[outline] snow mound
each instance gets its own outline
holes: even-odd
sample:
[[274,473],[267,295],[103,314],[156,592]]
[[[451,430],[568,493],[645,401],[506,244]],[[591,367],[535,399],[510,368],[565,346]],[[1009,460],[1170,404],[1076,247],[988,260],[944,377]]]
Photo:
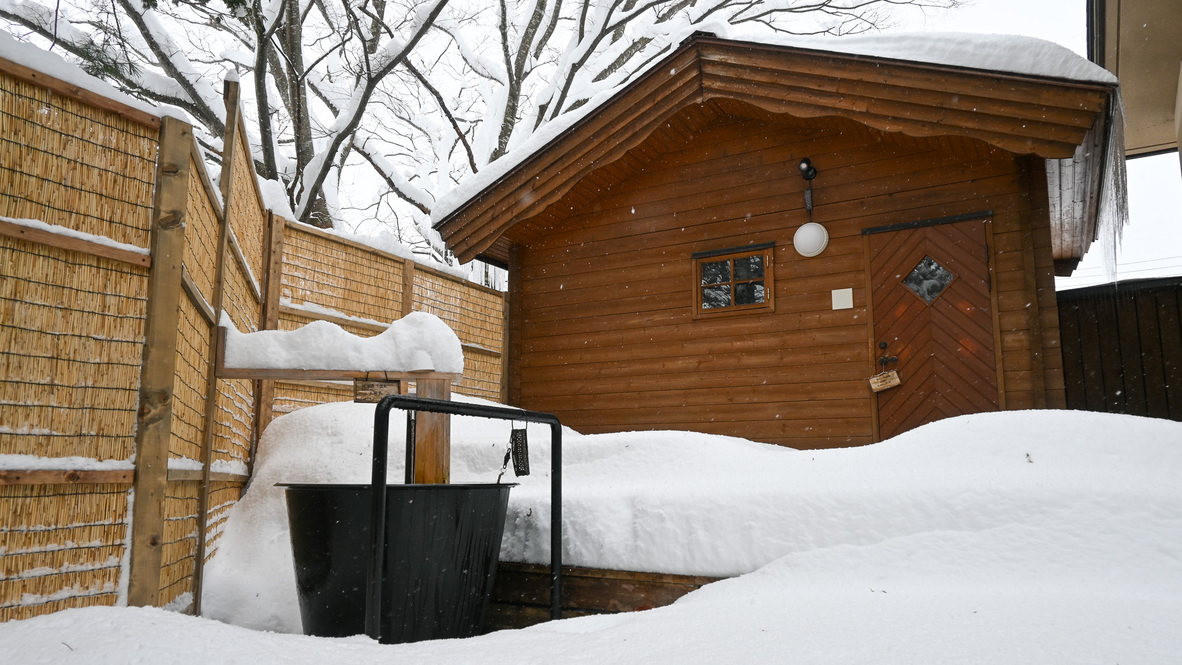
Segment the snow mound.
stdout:
[[385,371],[405,372],[416,371],[433,371],[447,373],[463,373],[462,345],[453,331],[437,316],[423,312],[413,312],[392,323],[388,329],[373,337],[359,337],[328,321],[314,321],[292,331],[267,330],[250,333],[239,333],[224,314],[221,324],[227,328],[225,359],[226,366],[232,368]]
[[[146,608],[84,608],[0,625],[0,648],[15,663],[70,662],[117,664],[147,653],[180,664],[285,662],[330,665],[360,662],[667,663],[770,662],[917,664],[1135,663],[1173,665],[1182,649],[1182,423],[1082,412],[1042,411],[981,414],[940,421],[871,447],[802,451],[685,432],[642,432],[588,437],[564,431],[565,551],[575,564],[627,568],[743,575],[708,585],[670,606],[645,612],[577,618],[474,638],[384,646],[363,637],[324,639],[246,630],[242,627]],[[237,624],[298,631],[285,512],[276,482],[364,482],[368,475],[373,406],[342,403],[304,409],[276,420],[263,435],[253,485],[230,515],[216,555],[207,567],[205,607],[208,614]],[[534,472],[514,490],[503,556],[530,559],[548,542],[548,430],[530,427]],[[453,474],[458,481],[491,481],[499,469],[510,427],[471,418],[453,419]]]
[[[817,566],[835,553],[875,552],[888,543],[946,543],[955,549],[975,539],[1003,542],[994,559],[978,564],[985,582],[1000,568],[1008,575],[1051,568],[1068,581],[1099,572],[1110,578],[1140,574],[1134,568],[1120,572],[1119,558],[1142,556],[1152,560],[1159,542],[1182,557],[1182,423],[1080,412],[1034,411],[971,415],[937,422],[869,447],[802,451],[725,437],[684,432],[639,432],[586,436],[564,431],[564,563],[580,566],[726,577],[747,574],[784,557],[815,557]],[[230,515],[217,554],[207,568],[205,606],[210,616],[251,627],[290,632],[299,630],[284,500],[278,482],[368,483],[374,406],[342,403],[303,409],[275,420],[261,440],[253,485]],[[533,474],[512,491],[502,551],[504,560],[548,563],[550,534],[550,447],[547,427],[529,427]],[[469,417],[452,417],[453,482],[495,482],[509,438],[509,424]],[[389,478],[402,478],[403,427],[392,427]],[[1071,569],[1085,555],[1065,556],[1077,545],[1084,554],[1097,528],[1106,536],[1101,553]],[[947,579],[959,574],[947,548],[935,547],[930,555]]]

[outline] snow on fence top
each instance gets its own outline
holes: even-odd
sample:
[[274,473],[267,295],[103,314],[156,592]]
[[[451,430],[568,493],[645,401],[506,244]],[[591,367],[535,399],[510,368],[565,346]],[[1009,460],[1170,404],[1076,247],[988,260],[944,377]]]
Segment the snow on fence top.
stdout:
[[[792,36],[776,37],[720,22],[706,26],[698,25],[697,30],[712,33],[721,39],[869,57],[1092,83],[1114,84],[1118,81],[1113,74],[1061,45],[1037,38],[1013,35],[926,32],[854,37],[808,37]],[[488,165],[478,173],[469,176],[440,199],[432,210],[431,223],[437,224],[580,121],[592,114],[626,86],[621,86],[590,95],[586,104],[540,127],[538,131],[516,145],[502,158]],[[636,72],[632,82],[645,73],[647,69]],[[579,90],[570,92],[570,98],[579,98]],[[664,63],[662,59],[649,65],[649,69]],[[675,37],[670,37],[671,44],[679,43]]]
[[7,33],[0,32],[0,57],[67,83],[86,91],[156,117],[168,116],[191,122],[189,116],[181,109],[165,105],[152,104],[133,97],[119,90],[110,84],[92,76],[55,54],[28,43],[18,41]]
[[367,371],[409,372],[426,371],[462,374],[464,365],[461,343],[456,334],[437,316],[423,312],[413,312],[393,322],[387,330],[373,337],[359,337],[328,321],[315,321],[292,331],[267,330],[250,333],[240,333],[224,314],[221,323],[227,330],[225,354],[226,368]]

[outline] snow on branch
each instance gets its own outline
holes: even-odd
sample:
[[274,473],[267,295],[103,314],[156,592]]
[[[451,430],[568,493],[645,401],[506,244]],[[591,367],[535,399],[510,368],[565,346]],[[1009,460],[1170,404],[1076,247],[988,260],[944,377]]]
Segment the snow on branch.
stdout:
[[405,42],[398,38],[390,38],[377,51],[351,94],[348,102],[344,104],[335,121],[329,129],[326,144],[305,168],[302,178],[303,187],[296,210],[297,219],[306,222],[312,210],[311,205],[328,175],[329,169],[341,148],[349,142],[367,108],[369,101],[381,80],[406,58],[409,53],[428,31],[448,0],[436,0],[420,9],[411,28],[411,37]]

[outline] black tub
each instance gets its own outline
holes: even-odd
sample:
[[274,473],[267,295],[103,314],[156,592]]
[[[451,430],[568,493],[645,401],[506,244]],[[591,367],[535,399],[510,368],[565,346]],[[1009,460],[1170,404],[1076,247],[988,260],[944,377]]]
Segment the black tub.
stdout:
[[[386,523],[380,609],[381,643],[399,643],[430,639],[468,637],[480,632],[494,581],[511,484],[465,485],[386,485]],[[285,486],[301,616],[305,634],[328,637],[349,636],[366,632],[367,565],[370,549],[371,485],[294,484]]]

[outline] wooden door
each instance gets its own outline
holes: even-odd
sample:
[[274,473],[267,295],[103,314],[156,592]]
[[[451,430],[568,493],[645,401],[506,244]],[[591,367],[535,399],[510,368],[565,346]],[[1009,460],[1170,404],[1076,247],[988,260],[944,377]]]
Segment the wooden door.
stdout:
[[973,221],[923,223],[901,227],[867,228],[876,369],[897,370],[901,384],[877,393],[879,436],[882,440],[926,423],[956,415],[998,410],[999,402],[986,221],[978,219]]

